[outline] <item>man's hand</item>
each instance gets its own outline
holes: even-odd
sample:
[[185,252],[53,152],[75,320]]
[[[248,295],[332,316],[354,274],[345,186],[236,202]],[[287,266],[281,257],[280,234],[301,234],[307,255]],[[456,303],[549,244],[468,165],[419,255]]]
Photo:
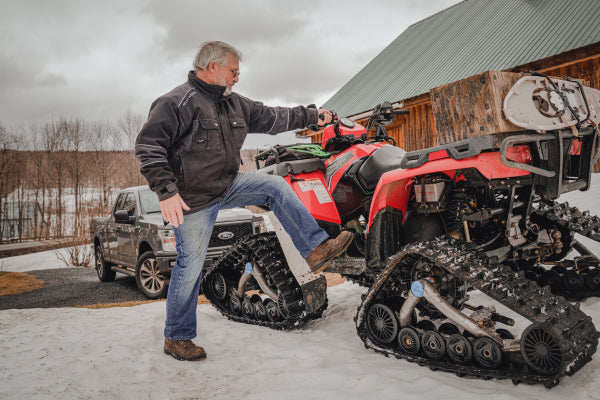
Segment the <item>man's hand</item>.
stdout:
[[332,119],[332,114],[329,110],[323,109],[318,109],[318,114],[319,116],[323,115],[324,119],[318,118],[318,126],[323,126],[329,123],[331,123]]
[[190,209],[183,200],[178,193],[173,196],[160,202],[161,212],[164,220],[170,223],[175,227],[178,227],[183,221],[183,210],[189,211]]

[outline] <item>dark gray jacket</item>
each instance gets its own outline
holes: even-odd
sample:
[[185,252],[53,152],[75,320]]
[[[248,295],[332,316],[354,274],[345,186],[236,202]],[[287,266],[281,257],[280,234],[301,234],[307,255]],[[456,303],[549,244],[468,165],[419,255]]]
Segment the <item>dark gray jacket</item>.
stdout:
[[179,193],[191,210],[187,214],[199,210],[223,198],[229,189],[240,165],[240,149],[248,132],[273,134],[302,128],[308,125],[317,123],[317,110],[300,106],[292,108],[269,107],[235,93],[223,97],[225,87],[207,84],[190,71],[188,81],[159,98],[152,104],[147,122],[142,128],[136,140],[135,155],[139,159],[141,172],[147,180],[151,189],[158,194],[160,201]]

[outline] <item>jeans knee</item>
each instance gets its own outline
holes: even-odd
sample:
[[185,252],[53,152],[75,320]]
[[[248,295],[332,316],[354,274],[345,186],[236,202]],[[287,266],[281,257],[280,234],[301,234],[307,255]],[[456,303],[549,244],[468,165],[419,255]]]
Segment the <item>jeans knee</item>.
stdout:
[[289,193],[291,189],[287,182],[283,177],[275,175],[268,175],[268,184],[270,193]]

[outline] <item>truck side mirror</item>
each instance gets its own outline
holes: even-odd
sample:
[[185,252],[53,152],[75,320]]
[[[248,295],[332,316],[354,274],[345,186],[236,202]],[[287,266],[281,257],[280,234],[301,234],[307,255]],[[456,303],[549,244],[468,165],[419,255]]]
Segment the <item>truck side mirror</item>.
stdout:
[[126,224],[131,222],[130,218],[127,211],[125,210],[118,210],[114,213],[115,221],[118,223],[122,223]]

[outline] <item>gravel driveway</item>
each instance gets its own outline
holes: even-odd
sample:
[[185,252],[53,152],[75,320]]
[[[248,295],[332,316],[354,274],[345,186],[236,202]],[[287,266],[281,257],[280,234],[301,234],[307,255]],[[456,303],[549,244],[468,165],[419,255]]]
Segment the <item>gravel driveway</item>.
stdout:
[[112,282],[100,282],[94,269],[81,267],[77,268],[66,268],[31,271],[26,272],[45,281],[45,287],[32,291],[14,295],[0,296],[0,310],[11,309],[36,308],[67,307],[90,305],[94,304],[146,300],[142,293],[138,290],[134,278],[118,274],[116,280]]

